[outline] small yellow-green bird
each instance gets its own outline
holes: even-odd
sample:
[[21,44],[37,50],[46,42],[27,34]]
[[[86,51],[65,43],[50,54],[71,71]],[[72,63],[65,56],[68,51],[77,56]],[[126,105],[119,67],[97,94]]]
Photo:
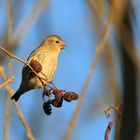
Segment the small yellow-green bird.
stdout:
[[[40,77],[44,79],[47,77],[47,81],[45,80],[43,80],[43,84],[40,80],[34,73],[27,65],[24,65],[22,72],[22,80],[19,88],[15,94],[10,98],[13,99],[16,101],[18,101],[19,97],[26,92],[33,89],[40,88],[44,87],[46,85],[50,82],[52,82],[52,80],[57,68],[58,59],[59,53],[60,55],[61,50],[65,48],[65,45],[63,41],[59,36],[55,35],[49,35],[38,48],[31,53],[27,60],[28,61],[30,65],[33,62],[35,62],[35,63],[32,64],[35,65],[34,68],[37,67],[38,67],[38,63],[39,63],[40,68],[38,69],[41,69],[37,72],[39,76]],[[36,63],[38,61],[37,66]]]

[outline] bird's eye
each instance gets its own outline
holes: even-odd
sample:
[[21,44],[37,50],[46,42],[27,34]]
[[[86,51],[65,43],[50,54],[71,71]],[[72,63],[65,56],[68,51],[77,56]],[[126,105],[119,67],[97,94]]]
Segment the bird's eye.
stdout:
[[59,41],[54,41],[57,43],[59,43]]

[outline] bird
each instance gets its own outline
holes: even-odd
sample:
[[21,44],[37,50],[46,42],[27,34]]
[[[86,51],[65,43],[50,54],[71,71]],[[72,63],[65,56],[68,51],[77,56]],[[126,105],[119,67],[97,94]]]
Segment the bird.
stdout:
[[[65,48],[65,44],[61,37],[57,35],[51,35],[47,37],[46,38],[41,44],[41,45],[32,52],[29,56],[27,60],[28,64],[30,64],[31,68],[33,65],[33,68],[38,75],[38,77],[33,71],[29,66],[25,65],[23,66],[22,73],[22,77],[21,82],[19,88],[16,92],[11,98],[12,99],[16,102],[19,100],[20,96],[29,91],[33,89],[43,88],[44,87],[49,83],[51,83],[57,68],[58,62],[58,57],[61,51],[61,50]],[[40,80],[41,78],[42,80],[42,81]],[[48,80],[45,80],[46,79]]]

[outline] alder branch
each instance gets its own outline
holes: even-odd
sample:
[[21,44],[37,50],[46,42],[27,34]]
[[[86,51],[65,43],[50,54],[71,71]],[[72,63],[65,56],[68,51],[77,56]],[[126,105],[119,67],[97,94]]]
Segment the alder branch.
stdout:
[[[29,67],[35,74],[39,79],[43,86],[43,81],[42,80],[48,81],[46,80],[48,79],[47,76],[42,72],[40,72],[45,78],[39,76],[38,74],[27,61],[25,61],[22,59],[14,55],[8,51],[1,47],[0,46],[0,50],[5,53],[5,54],[11,58],[15,59]],[[50,89],[55,90],[58,92],[59,92],[61,91],[57,88],[56,87],[52,81],[51,83],[54,87],[51,86],[47,84],[47,85],[44,86],[48,86]]]
[[[118,117],[119,119],[122,115],[122,107],[120,103],[117,105],[112,105],[108,108],[105,110],[104,111],[104,112],[106,116],[106,118],[110,117],[110,114],[112,108],[115,112],[116,110],[117,115],[118,113]],[[117,120],[118,119],[114,119],[110,122],[109,123],[105,133],[105,140],[108,140],[109,139],[109,135],[113,125]]]
[[119,105],[112,105],[108,108],[104,110],[104,111],[106,118],[110,117],[111,108],[112,109],[114,109],[119,116],[120,118],[122,115],[122,108],[121,104],[117,104]]
[[11,58],[15,59],[21,62],[30,68],[36,75],[39,79],[44,80],[46,81],[47,79],[48,78],[44,75],[46,74],[41,73],[47,78],[45,79],[39,76],[36,72],[30,65],[27,61],[25,61],[22,59],[14,55],[8,51],[1,47],[0,46],[0,50],[5,53],[5,54]]

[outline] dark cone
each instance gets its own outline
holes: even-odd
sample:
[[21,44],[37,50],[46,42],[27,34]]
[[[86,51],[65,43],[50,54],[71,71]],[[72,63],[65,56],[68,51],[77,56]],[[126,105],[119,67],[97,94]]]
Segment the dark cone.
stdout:
[[52,102],[49,100],[48,101],[43,103],[43,109],[45,113],[45,114],[50,115],[51,115],[52,111],[52,108],[50,103]]
[[63,101],[63,97],[62,95],[61,99],[57,100],[58,99],[53,99],[51,103],[54,107],[58,107],[58,108],[62,106]]
[[79,96],[77,93],[73,92],[65,92],[65,94],[63,96],[65,101],[70,102],[74,100],[76,100],[80,97]]

